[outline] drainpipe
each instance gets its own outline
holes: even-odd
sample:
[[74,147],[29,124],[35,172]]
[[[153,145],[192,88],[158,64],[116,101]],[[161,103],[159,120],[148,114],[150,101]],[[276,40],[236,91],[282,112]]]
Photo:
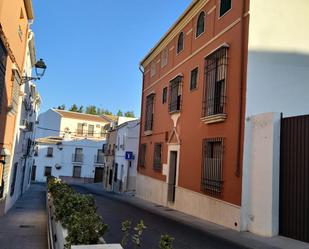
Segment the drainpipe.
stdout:
[[236,177],[240,177],[241,173],[242,161],[241,155],[243,150],[244,133],[242,134],[243,129],[244,119],[243,108],[244,87],[243,87],[246,82],[245,75],[244,77],[245,59],[245,50],[244,45],[245,45],[244,41],[245,37],[245,24],[244,17],[246,10],[246,0],[242,0],[242,4],[241,31],[241,56],[240,77],[241,77],[240,84],[240,95],[241,93],[240,99],[239,114],[240,112],[238,131],[238,140],[239,138],[237,153],[237,164],[235,172]]
[[140,125],[139,140],[138,150],[137,159],[137,173],[139,170],[138,164],[139,160],[139,150],[141,142],[142,130],[142,119],[143,103],[143,92],[145,80],[144,69],[142,65],[139,65],[139,69],[142,74],[142,89],[141,106],[140,116],[141,115],[140,121]]

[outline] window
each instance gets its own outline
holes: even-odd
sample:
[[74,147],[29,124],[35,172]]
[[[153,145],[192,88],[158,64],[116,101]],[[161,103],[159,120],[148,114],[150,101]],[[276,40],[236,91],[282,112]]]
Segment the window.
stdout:
[[101,126],[101,135],[100,133],[101,137],[102,138],[106,138],[106,131],[104,127],[105,126]]
[[7,61],[7,52],[3,44],[1,38],[0,41],[0,113],[1,113],[3,101],[3,97],[5,82],[6,63]]
[[156,73],[156,63],[154,60],[151,64],[150,75],[152,78]]
[[45,156],[49,157],[53,157],[53,148],[52,147],[48,147],[47,150],[47,155]]
[[118,163],[115,163],[115,171],[114,178],[114,182],[117,182],[118,172]]
[[210,139],[205,139],[203,142],[203,157],[202,178],[202,182],[201,186],[203,191],[215,196],[222,194],[223,180],[223,138],[214,138]]
[[52,174],[52,167],[46,166],[44,172],[44,176],[47,177],[51,176]]
[[162,104],[165,104],[167,101],[167,87],[165,87],[163,88],[162,97]]
[[73,162],[83,162],[83,149],[81,148],[75,148],[75,154],[73,154]]
[[182,76],[178,76],[170,82],[170,86],[169,103],[169,112],[173,112],[180,111],[181,105],[181,88]]
[[220,17],[222,16],[231,9],[232,0],[221,0],[220,3]]
[[37,145],[34,149],[34,156],[37,157],[39,152],[39,149]]
[[104,161],[104,157],[103,150],[102,149],[98,149],[96,157],[96,163],[98,163],[102,164]]
[[16,178],[17,176],[18,163],[16,162],[14,165],[12,182],[11,183],[10,196],[13,196],[15,189]]
[[156,143],[154,146],[154,151],[153,168],[155,170],[160,170],[162,166],[161,160],[162,150],[162,144],[160,143]]
[[196,37],[198,37],[204,32],[205,26],[205,12],[201,12],[198,18],[197,22],[196,33]]
[[167,65],[168,63],[168,55],[169,51],[168,48],[166,48],[162,51],[161,56],[161,67],[163,67]]
[[206,84],[204,90],[203,113],[203,117],[220,114],[224,114],[225,110],[226,79],[228,62],[228,56],[227,58],[228,51],[228,47],[223,47],[213,53],[206,58],[205,66]]
[[198,72],[198,67],[196,68],[191,71],[190,86],[190,90],[193,90],[197,88]]
[[20,94],[20,85],[21,79],[17,70],[13,70],[13,78],[14,76],[13,83],[12,96],[11,109],[14,114],[16,114],[18,111],[19,100]]
[[147,146],[146,144],[142,144],[140,145],[139,156],[139,166],[144,167],[145,167],[146,159],[146,152]]
[[179,35],[177,45],[177,54],[181,52],[184,48],[184,34],[182,31]]
[[144,130],[147,131],[151,131],[153,127],[153,120],[154,102],[155,94],[151,94],[146,97],[146,112],[145,119],[146,117]]
[[82,136],[83,134],[83,124],[82,123],[78,123],[77,126],[77,135],[78,135]]
[[89,136],[93,137],[94,135],[94,125],[88,125],[88,136]]
[[76,178],[80,178],[81,176],[81,166],[73,166],[73,177]]

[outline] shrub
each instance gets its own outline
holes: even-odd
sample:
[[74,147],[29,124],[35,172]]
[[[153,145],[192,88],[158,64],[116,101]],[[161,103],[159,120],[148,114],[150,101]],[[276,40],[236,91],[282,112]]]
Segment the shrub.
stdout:
[[76,192],[67,184],[63,183],[58,179],[52,177],[48,179],[48,191],[52,196],[55,209],[55,217],[68,231],[68,235],[66,238],[67,243],[65,248],[70,248],[71,245],[82,245],[97,244],[107,229],[107,225],[103,223],[102,217],[97,214],[96,210],[95,201],[91,195],[83,195]]

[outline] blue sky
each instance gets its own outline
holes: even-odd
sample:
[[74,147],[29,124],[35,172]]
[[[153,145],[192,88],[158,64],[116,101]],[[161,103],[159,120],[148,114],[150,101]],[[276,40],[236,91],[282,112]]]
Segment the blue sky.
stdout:
[[33,0],[35,15],[35,21],[32,27],[35,33],[37,58],[43,58],[48,66],[45,76],[37,85],[43,100],[41,111],[45,111],[49,108],[64,104],[68,107],[75,103],[84,106],[93,104],[101,108],[105,108],[115,113],[120,109],[124,111],[133,110],[136,115],[140,116],[140,109],[142,77],[138,67],[140,61],[182,13],[192,0],[88,0]]

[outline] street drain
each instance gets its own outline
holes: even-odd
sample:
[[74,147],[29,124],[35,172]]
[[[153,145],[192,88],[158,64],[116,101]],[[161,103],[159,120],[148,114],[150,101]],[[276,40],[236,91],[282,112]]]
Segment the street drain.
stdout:
[[23,228],[34,228],[36,226],[32,225],[21,225],[18,227]]

